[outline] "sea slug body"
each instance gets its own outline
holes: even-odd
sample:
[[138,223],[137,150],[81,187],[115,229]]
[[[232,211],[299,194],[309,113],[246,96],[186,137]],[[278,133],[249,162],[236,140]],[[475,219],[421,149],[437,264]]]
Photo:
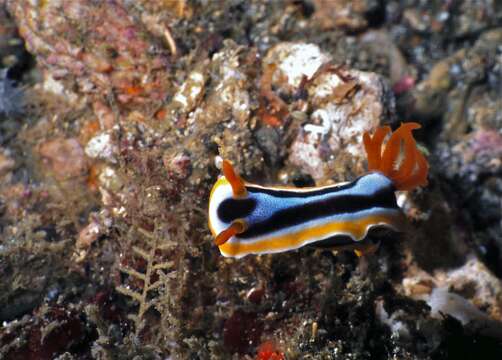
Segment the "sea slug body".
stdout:
[[372,228],[382,228],[392,231],[400,231],[404,216],[396,203],[395,190],[408,190],[426,184],[428,169],[427,161],[417,148],[411,132],[421,126],[415,123],[406,123],[391,134],[382,152],[383,141],[391,131],[389,127],[381,127],[376,130],[374,135],[364,134],[363,140],[368,157],[368,173],[351,182],[327,186],[306,188],[278,187],[266,187],[248,183],[241,179],[227,160],[223,161],[223,174],[214,185],[210,195],[209,206],[209,227],[223,256],[239,258],[251,254],[276,253],[295,249],[308,245],[324,248],[341,249],[354,249],[358,254],[371,252],[375,245],[367,235]]

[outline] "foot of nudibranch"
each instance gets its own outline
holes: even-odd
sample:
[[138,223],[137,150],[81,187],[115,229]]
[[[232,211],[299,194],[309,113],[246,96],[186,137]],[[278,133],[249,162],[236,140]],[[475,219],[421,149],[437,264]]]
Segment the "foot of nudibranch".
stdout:
[[354,250],[355,254],[359,257],[360,257],[373,254],[377,251],[380,245],[380,241],[376,242],[366,242],[360,245],[356,248]]
[[214,243],[218,246],[225,244],[231,237],[241,233],[245,231],[247,227],[247,225],[244,220],[239,219],[232,222],[232,223],[229,227],[218,234],[215,239]]
[[368,238],[359,242],[355,242],[351,244],[343,245],[339,246],[335,246],[331,248],[326,248],[334,252],[345,251],[354,251],[357,256],[360,257],[365,255],[369,255],[375,253],[378,249],[380,245],[380,240],[374,240],[370,241]]
[[241,198],[246,196],[247,192],[244,181],[242,179],[236,172],[231,164],[228,160],[223,160],[222,169],[223,174],[228,181],[232,188],[234,198]]

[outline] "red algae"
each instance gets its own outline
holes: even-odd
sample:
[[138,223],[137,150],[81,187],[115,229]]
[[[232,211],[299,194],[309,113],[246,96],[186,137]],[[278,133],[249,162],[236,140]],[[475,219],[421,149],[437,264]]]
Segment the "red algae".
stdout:
[[[97,334],[92,332],[86,335],[85,323],[82,319],[81,314],[56,306],[41,311],[42,321],[31,321],[25,325],[23,331],[26,337],[26,341],[18,346],[9,348],[4,354],[6,359],[10,360],[21,359],[52,359],[63,353],[71,348],[82,344],[96,338]],[[0,345],[10,341],[8,333],[0,334]]]
[[259,347],[257,355],[256,360],[284,360],[285,358],[284,353],[280,352],[277,348],[274,342],[269,340],[261,344]]
[[257,344],[261,336],[263,329],[263,323],[257,319],[257,314],[243,311],[241,310],[236,310],[232,315],[232,316],[225,321],[223,332],[223,339],[225,347],[231,352],[246,353],[251,348]]

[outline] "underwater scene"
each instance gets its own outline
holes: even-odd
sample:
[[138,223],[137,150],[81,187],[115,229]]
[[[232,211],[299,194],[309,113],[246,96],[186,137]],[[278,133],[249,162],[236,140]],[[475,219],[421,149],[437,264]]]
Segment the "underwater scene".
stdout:
[[0,0],[0,360],[218,360],[379,360],[502,359],[502,1],[491,0]]

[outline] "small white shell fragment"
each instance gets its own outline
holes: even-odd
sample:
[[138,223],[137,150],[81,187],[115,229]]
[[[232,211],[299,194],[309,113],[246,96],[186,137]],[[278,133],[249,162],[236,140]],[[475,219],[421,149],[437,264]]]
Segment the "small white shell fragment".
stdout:
[[298,87],[303,77],[311,78],[319,68],[322,65],[330,60],[329,56],[323,53],[317,45],[306,43],[295,43],[285,42],[277,45],[268,52],[265,62],[267,64],[276,63],[280,76],[284,75],[287,79],[288,84],[293,87]]
[[109,161],[113,163],[117,162],[116,161],[115,156],[117,149],[116,144],[113,142],[111,134],[108,132],[102,132],[90,139],[85,148],[85,153],[88,157],[93,158],[97,158]]

